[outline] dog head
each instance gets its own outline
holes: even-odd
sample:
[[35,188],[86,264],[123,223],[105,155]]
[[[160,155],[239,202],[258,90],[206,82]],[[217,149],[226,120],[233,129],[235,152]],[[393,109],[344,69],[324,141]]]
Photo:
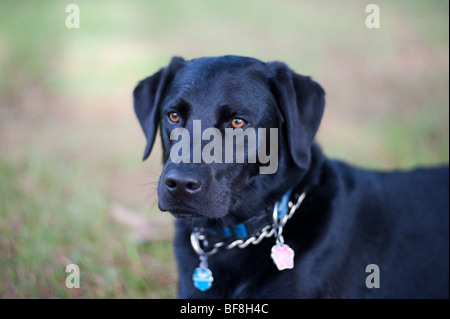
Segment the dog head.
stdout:
[[188,61],[178,57],[173,58],[169,65],[139,83],[134,91],[134,106],[137,117],[147,138],[144,159],[148,157],[152,149],[159,124],[164,151],[163,160],[164,166],[158,185],[159,208],[163,211],[169,211],[176,217],[189,219],[206,218],[218,219],[230,214],[239,219],[246,218],[274,203],[281,195],[298,183],[301,175],[310,165],[313,140],[319,126],[325,105],[324,92],[320,85],[309,78],[295,73],[283,63],[277,62],[265,63],[252,58],[233,56],[223,56],[196,59]]

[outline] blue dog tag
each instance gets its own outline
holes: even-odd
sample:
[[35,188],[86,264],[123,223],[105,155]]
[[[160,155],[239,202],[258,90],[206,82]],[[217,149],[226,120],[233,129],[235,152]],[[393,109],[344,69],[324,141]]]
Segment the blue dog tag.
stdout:
[[203,268],[199,267],[195,269],[192,279],[193,279],[194,286],[199,290],[203,292],[211,288],[214,278],[213,278],[211,270],[207,268]]

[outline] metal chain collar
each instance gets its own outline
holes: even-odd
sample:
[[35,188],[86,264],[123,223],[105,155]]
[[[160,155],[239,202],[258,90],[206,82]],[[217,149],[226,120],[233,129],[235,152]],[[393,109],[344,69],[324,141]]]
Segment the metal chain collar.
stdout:
[[307,194],[304,191],[299,197],[296,203],[294,205],[290,200],[288,203],[289,213],[279,218],[278,215],[278,202],[275,203],[273,211],[273,223],[262,228],[262,230],[255,235],[250,237],[247,239],[238,239],[228,244],[222,241],[215,244],[210,251],[205,251],[202,247],[208,247],[208,242],[204,233],[204,228],[195,228],[191,234],[190,238],[192,247],[199,256],[204,258],[216,254],[221,246],[228,250],[235,247],[244,248],[251,244],[256,245],[260,243],[263,238],[269,238],[275,235],[276,239],[283,241],[282,232],[285,225],[289,219],[290,219],[301,204]]

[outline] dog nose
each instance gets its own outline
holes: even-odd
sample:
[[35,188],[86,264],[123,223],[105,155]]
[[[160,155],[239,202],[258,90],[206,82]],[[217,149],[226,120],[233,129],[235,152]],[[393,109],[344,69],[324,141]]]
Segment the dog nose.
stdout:
[[192,171],[188,171],[175,168],[173,168],[166,172],[164,179],[164,183],[166,188],[171,194],[180,196],[181,195],[192,195],[199,192],[202,188],[202,184],[200,176],[196,173]]

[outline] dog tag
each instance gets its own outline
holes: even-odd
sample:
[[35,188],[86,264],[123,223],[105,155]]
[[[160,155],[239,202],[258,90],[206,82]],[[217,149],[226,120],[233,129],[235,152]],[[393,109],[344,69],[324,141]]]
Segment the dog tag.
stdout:
[[193,279],[194,286],[199,290],[203,292],[211,288],[213,280],[214,280],[211,270],[207,268],[205,268],[199,267],[195,269],[192,279]]
[[288,245],[284,244],[277,244],[272,247],[271,254],[271,256],[275,264],[280,271],[286,269],[293,269],[294,267],[294,252]]

